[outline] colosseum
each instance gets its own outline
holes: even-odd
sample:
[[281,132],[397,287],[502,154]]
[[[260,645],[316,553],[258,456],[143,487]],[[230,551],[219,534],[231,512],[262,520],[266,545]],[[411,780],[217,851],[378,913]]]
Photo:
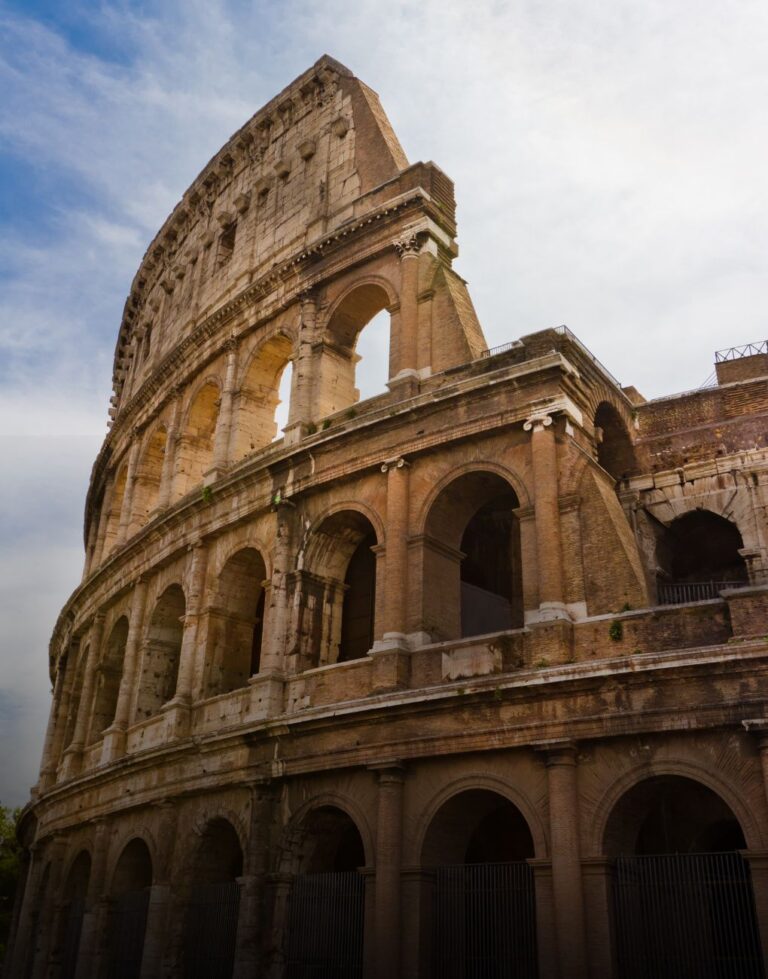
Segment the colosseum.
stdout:
[[[715,385],[650,401],[617,381],[566,327],[546,329],[489,350],[464,281],[451,268],[457,254],[453,183],[434,163],[409,163],[374,93],[342,65],[325,56],[252,117],[204,168],[153,240],[132,283],[117,341],[110,429],[94,465],[86,504],[84,577],[59,616],[49,648],[53,698],[38,784],[19,824],[25,859],[6,974],[14,979],[507,979],[759,979],[768,955],[768,344],[758,343],[718,353]],[[385,393],[360,401],[356,371],[360,331],[382,312],[390,325]],[[275,416],[286,371],[291,379],[283,431]]]

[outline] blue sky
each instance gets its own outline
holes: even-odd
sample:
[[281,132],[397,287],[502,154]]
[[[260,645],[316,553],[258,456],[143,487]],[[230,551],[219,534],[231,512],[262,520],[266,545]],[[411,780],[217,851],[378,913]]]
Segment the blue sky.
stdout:
[[0,763],[0,802],[23,802],[36,775],[48,707],[47,642],[58,610],[80,578],[82,510],[90,467],[104,435],[114,342],[125,296],[144,249],[185,188],[216,150],[255,110],[326,51],[377,90],[411,161],[433,159],[456,181],[461,252],[456,268],[467,280],[490,344],[566,322],[623,383],[633,383],[649,397],[698,386],[712,372],[713,350],[767,336],[768,196],[766,185],[768,78],[768,7],[763,0],[578,0],[336,0],[245,3],[225,0],[76,3],[0,1],[0,436],[4,463],[0,491],[0,734],[6,747]]

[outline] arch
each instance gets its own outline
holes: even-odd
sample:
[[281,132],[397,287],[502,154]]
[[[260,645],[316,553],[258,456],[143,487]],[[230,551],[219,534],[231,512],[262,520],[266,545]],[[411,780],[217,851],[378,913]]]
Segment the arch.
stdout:
[[183,622],[186,611],[186,603],[183,588],[178,584],[170,584],[157,599],[149,624],[143,647],[142,664],[136,703],[136,719],[141,720],[157,714],[163,705],[172,699],[175,693],[180,662],[183,634]]
[[74,671],[71,681],[69,705],[62,740],[62,745],[64,750],[70,745],[74,737],[77,718],[79,710],[86,665],[88,661],[90,643],[86,643],[80,649],[74,667]]
[[[356,367],[360,357],[357,351],[358,340],[363,330],[378,314],[389,310],[398,300],[390,284],[383,278],[376,276],[357,281],[341,294],[330,310],[325,325],[324,333],[325,345],[320,363],[318,382],[316,389],[320,394],[316,408],[319,419],[349,407],[360,400],[360,392],[356,385]],[[389,377],[392,352],[391,347],[391,325],[390,321],[390,339],[388,356],[382,360]]]
[[365,866],[371,866],[374,862],[374,850],[373,833],[363,810],[354,800],[341,793],[335,792],[323,792],[306,801],[294,811],[288,824],[284,830],[281,845],[276,852],[277,864],[275,868],[278,872],[295,874],[301,871],[304,828],[313,811],[333,809],[341,813],[351,821],[360,837],[363,851]]
[[230,458],[236,462],[253,452],[267,446],[278,436],[276,414],[279,404],[279,393],[284,372],[291,367],[294,355],[293,342],[286,334],[281,332],[275,334],[260,344],[253,353],[244,370],[237,397],[236,419],[232,436]]
[[266,605],[265,585],[267,574],[265,562],[260,552],[255,547],[244,547],[234,552],[226,561],[219,574],[213,606],[209,610],[209,621],[206,663],[205,696],[213,696],[229,692],[246,686],[249,677],[259,672],[263,637]]
[[374,549],[380,541],[375,528],[360,507],[334,510],[314,525],[306,544],[304,565],[308,573],[302,574],[300,582],[303,618],[299,641],[305,643],[300,651],[300,664],[305,668],[361,658],[368,653],[377,634],[376,611],[376,591],[377,565]]
[[208,377],[198,388],[190,402],[185,421],[177,446],[174,494],[177,498],[185,495],[200,483],[213,462],[214,441],[220,404],[220,380],[216,377]]
[[597,460],[600,466],[616,480],[626,478],[638,471],[638,465],[632,440],[623,418],[614,406],[606,401],[601,401],[595,411],[594,422],[597,447]]
[[422,540],[422,570],[423,592],[422,629],[434,639],[447,640],[523,627],[522,565],[519,522],[516,513],[521,503],[509,481],[496,472],[472,468],[443,483],[432,499],[425,519]]
[[230,979],[234,963],[240,895],[240,887],[237,881],[243,872],[243,848],[237,831],[231,822],[217,815],[205,825],[191,860],[184,926],[184,957],[182,974],[187,979]]
[[445,488],[455,481],[458,477],[475,473],[487,473],[496,475],[506,482],[519,499],[521,509],[532,505],[532,497],[525,483],[517,473],[510,469],[491,460],[482,459],[453,467],[434,483],[421,505],[416,524],[418,534],[423,534],[427,532],[426,527],[433,504]]
[[118,540],[122,509],[127,483],[127,462],[124,461],[116,471],[115,479],[109,499],[109,510],[106,520],[103,555],[107,555],[116,547]]
[[[685,597],[687,589],[676,587],[692,583],[704,584],[709,583],[722,587],[726,584],[739,584],[748,582],[748,569],[740,551],[743,547],[743,539],[735,523],[712,511],[701,508],[687,511],[670,522],[666,527],[654,525],[656,575],[659,585],[659,600],[692,600]],[[718,588],[713,588],[712,592],[693,597],[716,597]]]
[[766,844],[763,836],[747,805],[743,802],[735,786],[713,769],[682,760],[656,762],[633,769],[613,781],[596,806],[592,820],[591,853],[603,855],[608,822],[619,800],[637,785],[647,780],[662,777],[676,777],[700,784],[722,799],[723,803],[734,815],[743,833],[748,849],[761,849]]
[[123,668],[129,625],[127,616],[123,615],[114,623],[99,664],[90,729],[89,743],[94,743],[99,739],[114,720]]
[[167,449],[167,431],[165,425],[161,424],[156,427],[146,440],[140,462],[137,470],[132,499],[132,523],[136,525],[136,530],[148,521],[158,502],[165,457]]
[[91,870],[91,856],[87,850],[82,849],[75,856],[67,873],[62,891],[62,901],[63,907],[59,925],[60,929],[56,945],[62,950],[60,972],[62,979],[74,979],[77,969],[82,926],[90,884]]

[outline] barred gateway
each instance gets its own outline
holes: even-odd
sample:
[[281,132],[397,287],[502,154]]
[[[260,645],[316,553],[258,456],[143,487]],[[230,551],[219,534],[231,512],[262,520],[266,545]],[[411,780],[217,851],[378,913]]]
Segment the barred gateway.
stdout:
[[[54,694],[40,777],[20,827],[28,855],[7,975],[17,977],[481,979],[690,979],[764,976],[768,937],[768,370],[764,345],[747,345],[718,358],[714,387],[649,402],[617,382],[566,328],[543,330],[488,351],[465,284],[451,268],[456,255],[453,183],[432,163],[409,164],[373,92],[326,56],[254,116],[207,165],[152,242],[132,285],[117,343],[111,429],[94,467],[86,508],[84,577],[56,623],[49,654]],[[383,393],[360,403],[355,375],[360,334],[379,313],[389,318],[389,380]],[[292,371],[287,426],[278,434],[275,415],[285,371]]]

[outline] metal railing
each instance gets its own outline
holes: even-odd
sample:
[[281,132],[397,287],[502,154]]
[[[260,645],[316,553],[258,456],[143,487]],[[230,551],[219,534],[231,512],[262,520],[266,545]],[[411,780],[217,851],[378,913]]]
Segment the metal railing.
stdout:
[[727,348],[716,352],[715,357],[716,363],[740,359],[740,358],[762,354],[768,354],[768,340],[764,340],[748,343],[742,346]]
[[231,979],[234,963],[240,896],[240,886],[235,880],[194,886],[190,894],[187,909],[184,950],[184,979]]
[[521,342],[519,340],[515,340],[490,348],[489,348],[481,353],[480,359],[484,359],[492,357],[522,346]]
[[728,588],[739,587],[746,583],[742,581],[715,581],[693,582],[667,582],[659,581],[657,587],[658,601],[659,605],[676,604],[685,604],[718,598],[721,590]]
[[299,875],[294,880],[290,891],[285,979],[361,979],[363,966],[363,948],[365,905],[365,879],[357,870]]

